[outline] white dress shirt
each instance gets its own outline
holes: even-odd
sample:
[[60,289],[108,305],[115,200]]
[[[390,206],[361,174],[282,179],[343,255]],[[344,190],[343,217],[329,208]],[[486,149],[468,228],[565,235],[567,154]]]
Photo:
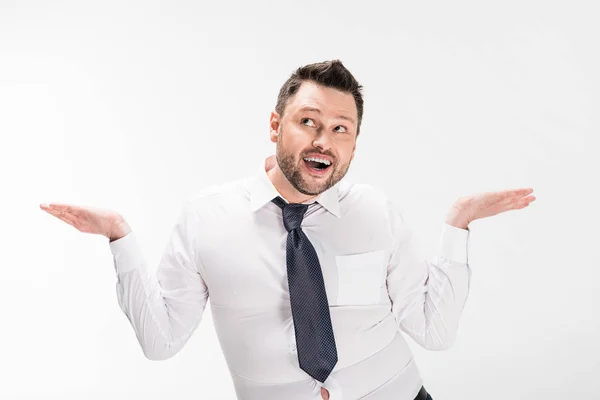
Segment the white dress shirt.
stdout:
[[320,260],[338,354],[338,363],[323,385],[299,368],[287,281],[286,252],[287,231],[284,227],[281,208],[270,201],[279,194],[266,174],[276,161],[272,155],[262,160],[256,175],[198,191],[186,201],[161,258],[155,276],[150,274],[134,232],[109,243],[117,275],[118,303],[132,325],[145,356],[153,360],[167,359],[180,351],[198,326],[209,298],[215,329],[239,400],[318,400],[321,386],[329,390],[331,400],[413,400],[423,383],[402,331],[424,348],[434,350],[447,349],[453,344],[462,310],[468,296],[471,272],[467,262],[469,231],[443,223],[438,250],[430,261],[417,259],[410,231],[401,215],[382,191],[367,184],[353,184],[344,179],[312,201],[300,226],[314,247]]

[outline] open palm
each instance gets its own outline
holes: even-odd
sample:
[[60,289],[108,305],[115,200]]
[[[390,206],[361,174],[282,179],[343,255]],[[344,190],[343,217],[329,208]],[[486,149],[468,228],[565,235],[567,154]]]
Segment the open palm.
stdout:
[[76,228],[78,230],[85,233],[100,234],[109,237],[111,232],[114,227],[118,225],[125,220],[117,213],[111,210],[107,210],[93,207],[81,206],[59,203],[52,203],[48,204],[40,204],[41,209]]
[[510,190],[491,192],[485,192],[461,199],[460,203],[466,216],[469,221],[489,217],[503,212],[525,208],[537,198],[530,193],[534,192],[532,188],[523,188]]

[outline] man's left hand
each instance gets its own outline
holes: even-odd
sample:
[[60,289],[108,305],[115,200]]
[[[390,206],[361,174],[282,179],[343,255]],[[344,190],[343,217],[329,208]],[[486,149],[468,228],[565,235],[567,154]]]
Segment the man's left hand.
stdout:
[[463,197],[459,199],[452,205],[451,209],[446,218],[446,223],[462,229],[467,229],[469,223],[475,220],[492,216],[507,211],[525,208],[537,198],[530,193],[534,192],[532,188],[518,189],[494,192],[486,192],[470,196]]

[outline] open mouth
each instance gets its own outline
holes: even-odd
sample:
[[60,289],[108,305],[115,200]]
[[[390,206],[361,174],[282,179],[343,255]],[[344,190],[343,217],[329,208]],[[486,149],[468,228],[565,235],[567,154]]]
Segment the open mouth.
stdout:
[[316,173],[321,173],[321,174],[325,172],[331,167],[331,163],[328,160],[311,157],[308,157],[303,159],[308,169]]

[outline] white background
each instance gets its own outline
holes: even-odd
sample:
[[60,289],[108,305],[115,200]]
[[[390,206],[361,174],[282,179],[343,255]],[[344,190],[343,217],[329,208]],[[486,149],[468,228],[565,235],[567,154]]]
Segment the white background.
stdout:
[[82,233],[38,208],[41,202],[64,202],[112,209],[121,213],[136,231],[150,266],[155,268],[185,198],[202,187],[248,176],[276,146],[268,140],[268,122],[279,88],[295,68],[311,62],[340,58],[365,88],[365,119],[348,179],[383,187],[412,225],[424,258],[433,255],[445,213],[459,195],[532,186],[538,199],[526,209],[472,222],[469,259],[473,272],[472,289],[453,349],[442,352],[428,352],[409,340],[426,385],[435,400],[600,399],[600,288],[598,187],[600,30],[592,2],[475,2],[284,1],[44,2],[0,0],[0,164],[1,184],[0,399],[235,399],[233,387],[214,331],[209,308],[195,334],[182,351],[169,361],[153,362],[145,359],[128,321],[117,305],[112,257],[106,237]]

